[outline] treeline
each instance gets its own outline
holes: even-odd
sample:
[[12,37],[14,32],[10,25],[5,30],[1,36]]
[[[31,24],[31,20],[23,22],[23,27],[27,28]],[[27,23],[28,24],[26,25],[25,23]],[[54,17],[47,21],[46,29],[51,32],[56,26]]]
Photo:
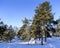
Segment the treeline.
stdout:
[[[58,23],[55,21],[54,20],[54,12],[53,14],[51,8],[52,10],[51,6],[52,7],[49,2],[46,1],[42,3],[37,6],[35,10],[35,14],[32,20],[30,20],[26,18],[23,20],[23,24],[20,29],[17,33],[18,34],[15,33],[12,27],[13,26],[11,26],[7,28],[7,25],[0,26],[0,40],[10,41],[14,38],[15,34],[20,40],[28,41],[32,38],[34,38],[36,40],[38,37],[40,39],[41,37],[42,41],[41,39],[42,42],[41,43],[43,44],[43,37],[45,37],[45,42],[47,37],[51,37],[50,32],[49,34],[50,30],[54,36],[54,32],[56,31],[54,27],[53,29],[53,26],[54,25]],[[5,24],[2,22],[0,22],[0,24]],[[52,24],[53,24],[53,25],[52,25]]]
[[11,41],[14,37],[16,34],[11,24],[10,26],[4,24],[3,21],[0,20],[0,42],[5,42],[3,41],[7,42],[11,42]]

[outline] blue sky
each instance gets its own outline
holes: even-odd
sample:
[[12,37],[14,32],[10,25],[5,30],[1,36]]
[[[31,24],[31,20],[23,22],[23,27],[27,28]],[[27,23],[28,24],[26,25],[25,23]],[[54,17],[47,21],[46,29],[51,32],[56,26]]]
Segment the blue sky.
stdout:
[[36,7],[37,6],[41,3],[45,1],[49,1],[52,6],[52,12],[55,13],[54,19],[56,20],[57,19],[60,17],[60,0],[0,0],[0,17],[2,21],[4,21],[5,24],[16,26],[20,27],[22,24],[22,19],[24,19],[24,17],[29,18],[27,19],[32,19],[34,15],[35,12],[34,11]]

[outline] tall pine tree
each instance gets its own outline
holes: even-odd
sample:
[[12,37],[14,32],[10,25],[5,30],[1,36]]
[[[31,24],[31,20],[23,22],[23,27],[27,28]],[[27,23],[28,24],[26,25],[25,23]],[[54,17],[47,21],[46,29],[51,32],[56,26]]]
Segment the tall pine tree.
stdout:
[[[33,34],[33,36],[36,39],[38,36],[42,37],[42,42],[41,43],[43,44],[43,34],[46,35],[45,29],[42,29],[42,27],[45,28],[45,25],[50,24],[53,21],[54,18],[53,13],[51,12],[51,6],[50,3],[48,2],[47,1],[43,2],[43,3],[36,7],[36,9],[35,9],[35,15],[34,14],[33,23],[32,23],[32,34]],[[44,33],[43,32],[44,32]],[[40,36],[41,35],[41,36]],[[46,37],[46,36],[45,37]]]

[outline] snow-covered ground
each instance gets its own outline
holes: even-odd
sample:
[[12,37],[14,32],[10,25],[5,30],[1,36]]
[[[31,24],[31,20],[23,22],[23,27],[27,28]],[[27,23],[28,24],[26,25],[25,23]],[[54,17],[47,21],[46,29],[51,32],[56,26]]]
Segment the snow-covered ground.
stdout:
[[35,44],[35,41],[32,40],[32,42],[30,41],[29,40],[30,44],[27,43],[29,42],[18,42],[6,43],[0,43],[0,48],[60,48],[60,38],[58,37],[53,37],[51,38],[47,38],[47,40],[46,44],[42,45],[41,46],[40,41],[36,40],[38,41],[36,42],[40,44]]

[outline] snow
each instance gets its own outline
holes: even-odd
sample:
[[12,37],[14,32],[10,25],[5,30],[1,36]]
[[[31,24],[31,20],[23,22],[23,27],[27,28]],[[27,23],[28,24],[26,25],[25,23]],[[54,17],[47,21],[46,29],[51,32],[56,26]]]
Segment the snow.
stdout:
[[[0,43],[0,48],[60,48],[60,37],[53,37],[51,38],[47,38],[47,42],[44,42],[44,45],[41,45],[41,41],[37,40],[36,39],[37,44],[36,45],[34,40],[31,41],[31,40],[28,42],[18,42],[20,41],[9,43],[4,43],[6,42]],[[30,43],[30,44],[27,43],[31,42]]]

